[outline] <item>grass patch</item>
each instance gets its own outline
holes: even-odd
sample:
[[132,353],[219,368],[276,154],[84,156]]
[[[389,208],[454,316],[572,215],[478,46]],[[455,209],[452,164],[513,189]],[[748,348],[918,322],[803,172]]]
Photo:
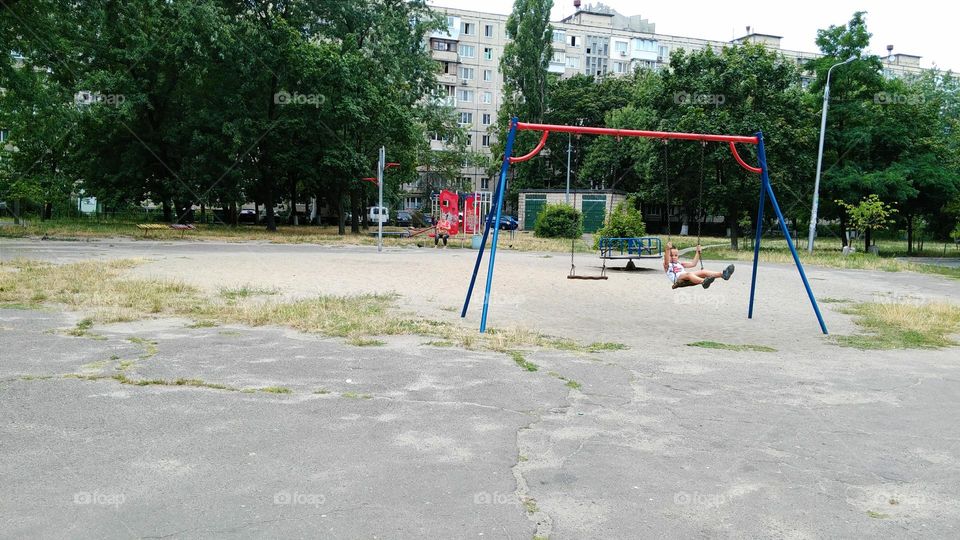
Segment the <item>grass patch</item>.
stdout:
[[315,391],[314,390],[313,394],[322,395],[326,395],[331,393],[329,390],[325,389],[319,389]]
[[279,290],[272,288],[261,288],[248,285],[245,285],[237,288],[221,288],[219,292],[220,295],[228,300],[234,300],[256,296],[267,296],[279,294]]
[[827,297],[827,298],[817,300],[821,303],[847,303],[852,301],[848,299],[847,299]]
[[132,337],[127,340],[144,348],[144,352],[138,357],[142,360],[148,359],[154,356],[158,353],[158,346],[157,342],[138,337]]
[[[11,262],[0,262],[0,303],[30,303],[35,292],[47,293],[47,301],[70,310],[92,312],[85,324],[123,322],[158,317],[181,317],[203,322],[199,326],[223,325],[282,326],[304,332],[351,339],[365,346],[383,344],[375,340],[376,336],[416,335],[431,338],[433,346],[454,346],[470,350],[487,350],[506,353],[526,348],[547,348],[578,352],[594,352],[625,349],[624,345],[608,343],[581,344],[573,340],[546,336],[538,332],[519,328],[489,330],[479,335],[475,329],[450,322],[425,319],[414,314],[394,311],[397,295],[389,294],[346,296],[325,296],[293,301],[236,302],[222,296],[206,297],[196,288],[179,282],[171,281],[125,278],[122,272],[139,264],[138,260],[93,261],[56,265],[26,260],[16,260]],[[131,342],[142,344],[145,349],[141,360],[157,354],[156,343],[132,337]],[[240,335],[240,331],[225,331],[221,335]],[[247,287],[244,294],[263,291]]]
[[291,390],[285,387],[275,386],[269,387],[264,387],[257,390],[264,393],[281,394],[291,394],[292,392]]
[[582,386],[579,382],[575,381],[576,380],[567,379],[566,382],[565,386],[569,387],[569,388],[577,390],[581,390]]
[[867,515],[872,518],[877,519],[885,519],[891,517],[887,514],[885,514],[877,512],[870,510],[872,511],[867,511]]
[[367,338],[360,336],[355,336],[348,339],[347,342],[348,344],[359,347],[376,346],[382,346],[386,345],[386,342],[376,339]]
[[119,364],[115,369],[120,371],[124,371],[135,365],[135,361],[131,360],[122,360]]
[[214,327],[218,326],[216,322],[211,320],[199,320],[187,326],[187,328],[197,329],[202,328],[207,328]]
[[424,346],[443,347],[443,348],[452,347],[455,345],[452,341],[439,340],[437,341],[431,341],[423,343]]
[[950,336],[960,333],[960,306],[944,303],[917,304],[895,303],[859,303],[842,311],[854,316],[854,322],[867,332],[859,335],[834,336],[834,340],[838,345],[870,350],[883,349],[934,349],[958,345]]
[[20,377],[20,379],[25,381],[42,380],[48,380],[54,377],[50,375],[25,375]]
[[688,343],[687,346],[713,349],[728,350],[740,352],[748,351],[753,352],[775,352],[778,350],[768,346],[745,344],[728,344],[711,341],[697,341],[699,342]]
[[102,369],[108,365],[109,365],[110,361],[106,360],[97,361],[82,365],[79,369],[86,371],[94,370],[98,370]]
[[535,372],[539,369],[537,365],[533,363],[526,360],[522,353],[518,351],[510,351],[508,353],[517,365],[526,370],[531,372]]
[[524,508],[528,514],[534,514],[539,512],[539,508],[535,499],[528,497],[524,497],[522,503]]
[[341,394],[343,398],[354,399],[371,399],[374,397],[370,394],[365,394],[353,392],[345,392]]
[[586,346],[586,352],[595,353],[607,351],[614,351],[625,350],[629,348],[627,345],[619,343],[609,342],[596,342]]

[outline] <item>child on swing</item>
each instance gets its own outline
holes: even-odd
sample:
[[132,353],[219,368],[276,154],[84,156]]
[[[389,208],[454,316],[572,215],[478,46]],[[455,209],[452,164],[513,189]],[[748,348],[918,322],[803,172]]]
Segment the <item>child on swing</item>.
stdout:
[[673,283],[672,289],[687,286],[702,285],[706,290],[719,276],[728,281],[734,270],[734,265],[730,264],[722,272],[703,270],[687,271],[688,268],[694,268],[701,260],[701,246],[697,245],[695,257],[692,262],[680,262],[679,257],[679,250],[673,246],[672,242],[668,242],[664,254],[663,266],[669,280]]

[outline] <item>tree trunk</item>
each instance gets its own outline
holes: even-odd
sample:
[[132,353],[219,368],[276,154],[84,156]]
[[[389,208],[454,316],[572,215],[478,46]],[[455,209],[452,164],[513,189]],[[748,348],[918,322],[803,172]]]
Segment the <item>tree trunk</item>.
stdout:
[[52,219],[52,211],[53,205],[49,202],[45,202],[43,208],[41,216],[41,220],[44,221]]
[[355,234],[359,234],[360,231],[359,226],[359,220],[361,212],[358,209],[359,201],[359,197],[356,190],[351,190],[350,193],[351,222],[351,233]]
[[847,237],[847,219],[846,212],[841,209],[840,214],[840,234],[842,243],[842,247],[848,247],[849,243]]
[[298,194],[296,188],[296,182],[294,181],[290,184],[291,198],[290,205],[291,207],[290,224],[295,226],[299,224],[299,217],[297,211]]
[[[734,217],[729,217],[727,219],[730,230],[731,249],[738,251],[739,249],[739,238],[740,234],[739,225],[738,221]],[[731,213],[727,213],[734,216],[737,214]]]
[[163,220],[168,223],[172,222],[173,218],[171,206],[170,202],[168,198],[164,198],[162,202]]
[[865,247],[863,251],[868,252],[871,245],[872,237],[872,227],[867,227],[865,231],[864,242]]
[[258,225],[260,224],[260,206],[258,201],[254,201],[255,207],[255,224]]
[[266,208],[266,229],[272,232],[276,232],[277,230],[276,218],[274,210],[274,196],[271,182],[267,182],[266,189],[266,198],[265,202]]
[[907,254],[912,256],[913,252],[913,218],[912,214],[907,214],[907,240],[908,244],[907,248]]
[[338,209],[338,234],[342,236],[345,235],[345,213],[343,197],[341,193],[337,193],[336,197]]
[[204,203],[201,203],[200,223],[206,223],[206,208]]

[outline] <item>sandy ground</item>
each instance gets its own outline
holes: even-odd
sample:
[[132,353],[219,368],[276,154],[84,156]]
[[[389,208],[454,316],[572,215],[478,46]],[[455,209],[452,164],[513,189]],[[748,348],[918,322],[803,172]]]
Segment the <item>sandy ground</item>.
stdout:
[[[1,313],[0,404],[15,412],[0,427],[0,475],[12,480],[0,495],[0,530],[15,536],[46,535],[65,519],[78,520],[80,530],[106,536],[204,537],[210,534],[347,538],[478,537],[530,538],[536,532],[553,538],[722,537],[955,537],[960,519],[960,370],[955,351],[862,351],[838,347],[821,333],[795,268],[785,265],[760,265],[754,320],[747,319],[750,267],[740,263],[731,281],[674,291],[653,259],[637,272],[612,271],[607,281],[568,281],[569,255],[513,252],[499,251],[488,320],[490,327],[522,326],[557,336],[627,344],[630,350],[586,356],[548,351],[528,352],[541,371],[529,375],[502,355],[426,348],[415,338],[390,338],[385,348],[356,348],[279,329],[186,330],[183,320],[94,328],[109,339],[103,343],[51,335],[43,329],[70,326],[60,315]],[[275,287],[288,299],[324,294],[397,293],[399,307],[432,319],[457,320],[477,252],[467,250],[393,249],[378,253],[370,247],[127,241],[76,243],[21,241],[0,243],[0,257],[66,261],[144,257],[133,275],[181,280],[214,293],[225,287]],[[130,356],[130,334],[158,341],[160,353],[132,369],[139,377],[186,377],[237,386],[285,385],[295,390],[290,398],[219,394],[212,390],[126,387],[110,382],[37,382],[24,376],[64,372],[116,350],[119,357]],[[937,276],[807,268],[815,294],[822,300],[922,302],[936,300],[960,301],[960,282]],[[181,431],[203,434],[220,425],[233,426],[133,463],[125,463],[126,451],[110,450],[115,492],[128,494],[122,527],[68,503],[45,519],[43,509],[101,477],[103,465],[95,439],[103,435],[140,456],[139,440],[126,432],[140,421],[156,426],[150,440]],[[330,495],[330,488],[303,479],[344,476],[343,507],[298,508],[297,522],[271,499],[277,489],[292,486]],[[125,466],[171,493],[184,491],[199,501],[180,527],[176,504],[149,498],[124,479]],[[223,488],[236,482],[223,443],[273,457],[264,472],[244,466],[243,489]],[[831,301],[820,304],[831,334],[854,333],[857,326]],[[777,353],[719,351],[684,346],[699,340],[773,346]],[[49,478],[48,491],[25,503],[18,497],[63,464],[69,463],[70,476]],[[320,384],[336,392],[369,392],[368,402],[310,395]],[[465,325],[478,326],[486,267],[485,262]],[[576,255],[579,274],[599,273],[596,257]],[[290,436],[303,446],[281,457],[270,450]],[[582,383],[582,389],[569,389],[547,373],[554,371]],[[313,430],[318,423],[338,434],[332,442]],[[291,459],[314,475],[287,469]],[[251,489],[273,486],[251,502]],[[24,452],[39,443],[49,451]],[[356,475],[372,463],[377,472]],[[706,261],[716,270],[728,263]]]

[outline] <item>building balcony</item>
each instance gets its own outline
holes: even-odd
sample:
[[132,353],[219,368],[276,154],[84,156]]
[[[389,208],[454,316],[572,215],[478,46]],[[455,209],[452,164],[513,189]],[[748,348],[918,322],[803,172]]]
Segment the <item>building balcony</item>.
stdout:
[[432,53],[432,57],[434,60],[446,62],[459,62],[459,56],[457,52],[453,51],[445,51],[441,50],[431,49]]
[[437,75],[437,79],[438,83],[446,85],[459,85],[460,80],[456,74],[441,73]]

